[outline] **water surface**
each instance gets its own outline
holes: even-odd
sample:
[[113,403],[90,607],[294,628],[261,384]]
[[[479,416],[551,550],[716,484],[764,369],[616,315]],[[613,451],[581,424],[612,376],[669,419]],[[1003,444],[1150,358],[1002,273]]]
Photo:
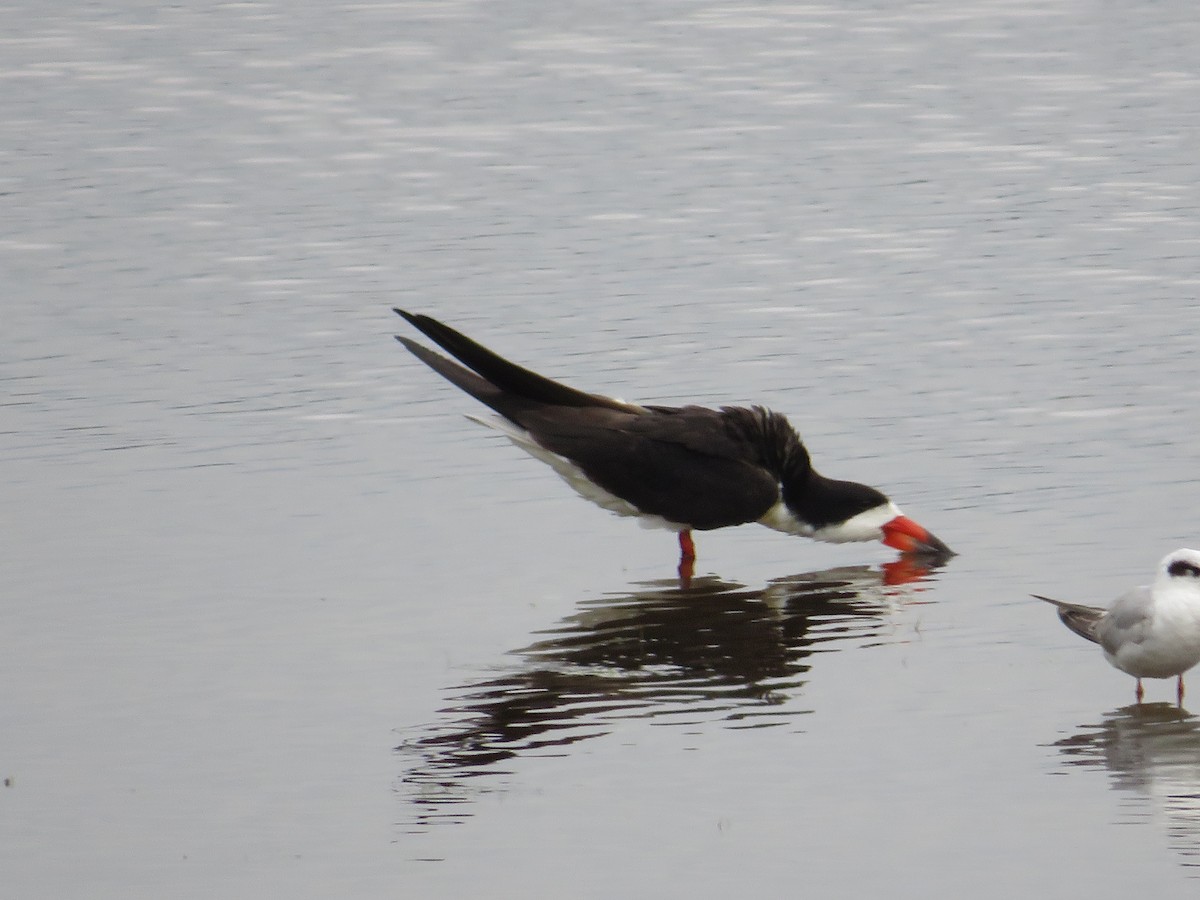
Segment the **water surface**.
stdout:
[[[803,884],[825,896],[1193,896],[1200,750],[1193,713],[1164,705],[1174,688],[1153,682],[1143,708],[1131,708],[1133,687],[1028,593],[1101,603],[1147,578],[1166,551],[1200,543],[1194,426],[1200,394],[1195,358],[1200,22],[1187,2],[1102,8],[1018,2],[739,5],[698,2],[283,4],[269,1],[177,7],[17,3],[0,11],[0,106],[10,134],[0,171],[4,326],[0,340],[0,496],[5,585],[0,632],[0,866],[15,897],[448,896],[776,896]],[[700,535],[696,584],[678,587],[674,539],[588,507],[539,465],[462,417],[478,410],[395,345],[392,305],[433,313],[519,361],[583,388],[648,402],[765,403],[792,417],[825,474],[876,484],[961,554],[947,565],[898,584],[886,547],[817,545],[753,527]]]

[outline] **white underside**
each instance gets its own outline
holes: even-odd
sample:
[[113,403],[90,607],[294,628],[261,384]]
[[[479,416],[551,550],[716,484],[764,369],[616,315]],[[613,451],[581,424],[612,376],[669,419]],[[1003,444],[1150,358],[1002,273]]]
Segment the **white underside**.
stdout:
[[883,539],[882,526],[903,513],[891,502],[867,510],[842,523],[816,528],[797,519],[781,499],[759,520],[761,524],[782,532],[808,537],[820,541],[835,543],[858,542]]

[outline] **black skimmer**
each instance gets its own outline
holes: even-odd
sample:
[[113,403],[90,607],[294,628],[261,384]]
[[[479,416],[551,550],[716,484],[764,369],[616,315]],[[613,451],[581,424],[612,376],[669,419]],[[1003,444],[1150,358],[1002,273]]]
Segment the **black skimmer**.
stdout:
[[1118,598],[1106,609],[1065,602],[1038,595],[1033,596],[1057,606],[1060,620],[1075,633],[1099,645],[1111,665],[1137,679],[1136,698],[1140,704],[1144,695],[1142,678],[1177,678],[1177,701],[1181,706],[1184,695],[1183,673],[1200,662],[1200,551],[1185,548],[1174,551],[1160,562],[1156,579],[1151,585],[1134,588]]
[[714,409],[697,406],[672,407],[636,404],[577,390],[515,365],[432,317],[393,310],[456,358],[462,366],[405,337],[396,339],[434,371],[500,415],[476,421],[500,431],[522,449],[551,466],[577,493],[610,511],[678,532],[681,552],[680,575],[690,574],[696,551],[690,532],[757,522],[780,531],[834,543],[877,540],[900,551],[944,559],[953,554],[944,543],[907,516],[883,493],[863,484],[826,478],[815,471],[805,446],[784,415],[757,406]]

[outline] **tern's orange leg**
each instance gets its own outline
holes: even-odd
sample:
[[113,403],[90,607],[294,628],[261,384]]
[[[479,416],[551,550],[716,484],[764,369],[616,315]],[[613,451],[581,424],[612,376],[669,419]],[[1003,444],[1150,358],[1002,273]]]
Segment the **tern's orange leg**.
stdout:
[[1138,677],[1135,694],[1137,703],[1142,703],[1144,696],[1144,690],[1141,678]]
[[1183,702],[1185,690],[1183,676],[1180,674],[1177,681],[1177,703],[1181,708]]

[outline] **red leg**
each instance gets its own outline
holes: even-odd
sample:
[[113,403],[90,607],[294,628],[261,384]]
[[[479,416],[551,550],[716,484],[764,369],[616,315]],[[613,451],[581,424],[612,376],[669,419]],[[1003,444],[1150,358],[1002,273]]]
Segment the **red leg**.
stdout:
[[1182,674],[1178,675],[1177,688],[1177,702],[1180,707],[1182,707],[1185,691],[1184,683]]
[[696,558],[694,542],[691,536],[690,530],[683,530],[678,533],[681,556],[681,562],[693,562]]
[[689,529],[679,532],[679,542],[681,554],[678,570],[681,587],[688,588],[694,573],[695,546]]
[[1141,678],[1138,678],[1135,694],[1137,703],[1142,703],[1144,696],[1144,690]]

